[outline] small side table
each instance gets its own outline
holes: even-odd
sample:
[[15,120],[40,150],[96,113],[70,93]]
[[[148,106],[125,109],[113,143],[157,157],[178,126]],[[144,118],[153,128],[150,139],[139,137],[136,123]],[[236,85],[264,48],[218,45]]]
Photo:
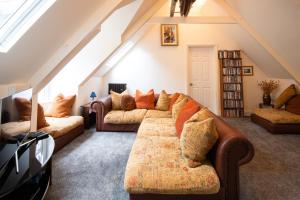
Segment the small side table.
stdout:
[[267,105],[262,103],[259,103],[259,108],[274,108],[274,104]]
[[91,111],[90,105],[92,104],[88,103],[86,104],[85,104],[81,106],[80,107],[81,115],[84,119],[84,125],[85,129],[89,129],[91,126],[95,124],[96,120],[96,113]]

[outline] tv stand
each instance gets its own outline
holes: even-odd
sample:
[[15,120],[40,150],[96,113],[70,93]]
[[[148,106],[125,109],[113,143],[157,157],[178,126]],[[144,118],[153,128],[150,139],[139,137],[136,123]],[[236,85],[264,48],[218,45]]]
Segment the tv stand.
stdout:
[[30,138],[29,141],[36,140],[26,144],[29,146],[25,148],[19,148],[17,152],[13,158],[8,162],[5,171],[1,174],[0,181],[0,199],[9,199],[13,200],[18,199],[28,199],[39,200],[43,198],[47,191],[48,187],[51,182],[52,160],[52,156],[54,149],[55,144],[53,138],[51,136],[44,138],[34,139]]

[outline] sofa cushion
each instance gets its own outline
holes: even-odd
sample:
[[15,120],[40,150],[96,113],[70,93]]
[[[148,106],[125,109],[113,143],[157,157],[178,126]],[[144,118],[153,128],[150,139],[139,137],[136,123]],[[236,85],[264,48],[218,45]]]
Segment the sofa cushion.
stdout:
[[138,109],[154,109],[155,107],[155,100],[154,91],[152,88],[147,94],[143,94],[141,91],[137,90],[136,89],[136,94],[135,98],[136,106]]
[[129,95],[122,95],[121,100],[121,109],[127,111],[128,111],[132,110],[136,108],[135,98],[133,96]]
[[30,121],[19,121],[15,122],[10,122],[3,124],[1,124],[1,132],[0,132],[3,136],[7,137],[11,137],[16,136],[20,134],[26,133],[30,131]]
[[69,133],[71,130],[84,124],[84,121],[82,116],[71,116],[63,118],[46,117],[47,123],[48,121],[49,126],[45,127],[39,130],[49,133],[53,138],[57,138],[64,135]]
[[141,123],[147,111],[146,109],[136,109],[129,111],[117,110],[113,110],[106,114],[105,118],[104,119],[104,123],[119,124],[134,124]]
[[218,134],[213,118],[209,118],[203,121],[195,122],[186,122],[183,129],[182,134],[180,138],[180,143],[182,154],[187,160],[188,166],[193,168],[202,165],[206,159],[206,155],[211,149],[217,140],[218,138]]
[[176,131],[174,122],[172,118],[145,118],[142,122],[139,128],[137,135],[140,136],[158,136],[175,137],[176,135]]
[[51,104],[45,115],[47,117],[52,117],[61,118],[70,116],[72,111],[73,104],[74,104],[76,99],[76,95],[73,95],[66,97],[62,94],[59,94]]
[[282,92],[275,100],[274,107],[276,108],[280,108],[290,99],[294,96],[296,95],[296,88],[294,84],[292,84]]
[[[25,98],[18,98],[18,97],[14,99],[17,110],[18,111],[20,120],[25,121],[29,121],[31,118],[32,104],[31,100],[29,100]],[[37,116],[37,128],[39,129],[45,127],[49,125],[46,121],[43,107],[39,104],[38,103]]]
[[289,100],[286,104],[286,111],[299,115],[300,115],[300,95],[298,95],[294,97]]
[[191,99],[185,104],[185,105],[179,113],[178,117],[177,117],[175,125],[176,125],[176,132],[178,137],[180,138],[181,133],[185,122],[193,115],[200,110],[200,107],[198,103]]
[[209,108],[203,107],[205,108],[201,108],[201,110],[197,112],[191,117],[186,121],[188,122],[197,122],[205,120],[211,117],[213,117],[212,113],[207,109]]
[[215,170],[209,162],[206,163],[197,168],[188,168],[185,161],[180,154],[180,150],[179,139],[176,137],[160,137],[155,136],[151,137],[138,137],[135,141],[130,154],[126,169],[125,176],[124,185],[127,192],[136,194],[141,193],[175,194],[213,194],[218,192],[220,187],[219,179]]
[[121,110],[121,100],[123,95],[128,95],[128,91],[126,90],[121,93],[119,93],[112,91],[110,91],[112,102],[112,110]]
[[164,91],[166,90],[162,90],[159,96],[158,100],[156,104],[155,109],[163,111],[168,111],[170,103],[170,99],[168,94]]
[[179,93],[175,93],[171,95],[170,96],[170,100],[169,111],[172,111],[172,108],[175,103],[180,95]]
[[145,118],[172,118],[172,115],[170,111],[166,111],[154,110],[148,110],[145,116]]
[[260,108],[262,109],[257,109],[253,112],[257,115],[275,124],[295,124],[300,123],[300,115],[297,115],[287,111],[281,109],[265,108]]
[[188,98],[186,97],[184,98],[183,99],[179,101],[175,101],[177,102],[173,105],[172,110],[172,117],[175,122],[177,118],[179,114],[179,113],[183,107],[184,107],[188,100]]

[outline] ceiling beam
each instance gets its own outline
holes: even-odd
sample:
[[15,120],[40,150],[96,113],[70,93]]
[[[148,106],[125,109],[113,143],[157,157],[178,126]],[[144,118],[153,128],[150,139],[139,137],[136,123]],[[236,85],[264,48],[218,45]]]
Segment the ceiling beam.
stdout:
[[173,0],[171,1],[170,10],[170,17],[173,17],[175,12],[176,5],[178,0]]
[[167,17],[154,17],[149,20],[148,23],[159,24],[236,24],[237,22],[233,17],[227,16],[201,16],[199,17],[189,17],[185,18],[181,17],[171,17],[173,18]]
[[217,3],[221,6],[237,21],[240,26],[244,29],[270,54],[281,66],[285,68],[294,79],[299,83],[300,83],[300,71],[298,70],[294,70],[297,68],[293,66],[283,57],[262,37],[238,12],[225,0],[216,0]]

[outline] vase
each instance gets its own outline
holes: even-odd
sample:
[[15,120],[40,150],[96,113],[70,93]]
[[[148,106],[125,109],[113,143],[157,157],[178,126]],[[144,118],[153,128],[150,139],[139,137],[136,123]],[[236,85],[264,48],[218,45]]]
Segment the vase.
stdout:
[[266,105],[271,105],[271,98],[270,94],[266,93],[264,93],[263,96],[263,104]]

